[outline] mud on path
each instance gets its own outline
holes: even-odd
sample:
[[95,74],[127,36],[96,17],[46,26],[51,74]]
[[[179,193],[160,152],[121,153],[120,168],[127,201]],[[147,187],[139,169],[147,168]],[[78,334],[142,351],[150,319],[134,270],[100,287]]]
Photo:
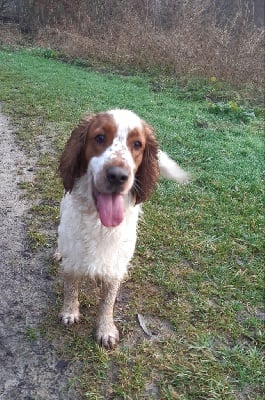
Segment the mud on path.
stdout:
[[51,344],[39,335],[30,341],[30,332],[38,327],[50,302],[55,302],[54,283],[48,273],[47,264],[42,255],[34,256],[28,249],[25,224],[30,205],[26,200],[21,199],[20,182],[31,181],[34,177],[34,161],[28,158],[14,141],[14,134],[7,118],[0,112],[0,229],[0,362],[0,400],[26,399],[31,400],[76,399],[74,393],[69,393],[67,387],[69,380],[73,374],[72,366],[58,358]]

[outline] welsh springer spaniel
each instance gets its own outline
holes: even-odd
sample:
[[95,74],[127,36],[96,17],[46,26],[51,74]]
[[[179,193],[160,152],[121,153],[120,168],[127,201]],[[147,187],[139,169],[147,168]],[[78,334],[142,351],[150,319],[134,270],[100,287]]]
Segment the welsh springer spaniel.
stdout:
[[86,116],[72,132],[60,159],[59,168],[65,190],[65,194],[61,203],[61,217],[58,233],[58,248],[57,259],[61,259],[64,288],[64,303],[59,315],[64,324],[68,325],[80,321],[78,294],[80,281],[83,275],[101,281],[102,294],[97,322],[96,339],[99,344],[108,348],[113,348],[119,340],[119,334],[113,320],[113,308],[119,286],[127,272],[127,268],[135,250],[137,222],[142,203],[151,195],[160,174],[165,177],[180,182],[186,182],[189,176],[172,160],[163,152],[159,150],[151,127],[131,111],[118,109]]

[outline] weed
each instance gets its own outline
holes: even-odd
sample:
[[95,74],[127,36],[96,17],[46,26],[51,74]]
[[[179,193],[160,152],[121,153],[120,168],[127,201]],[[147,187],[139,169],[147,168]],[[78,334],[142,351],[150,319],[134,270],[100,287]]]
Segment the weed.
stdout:
[[[262,12],[256,12],[257,2],[221,2],[208,0],[184,1],[168,0],[164,2],[150,1],[143,3],[138,0],[128,0],[122,4],[116,1],[104,0],[91,6],[85,1],[66,5],[47,0],[44,6],[39,4],[27,6],[20,17],[21,31],[12,25],[9,30],[5,25],[1,26],[3,44],[9,43],[14,44],[34,43],[41,55],[48,58],[73,60],[80,65],[86,65],[99,61],[123,68],[131,67],[143,71],[154,71],[180,77],[192,76],[209,77],[212,88],[217,89],[219,80],[225,80],[240,86],[245,83],[252,84],[263,96],[264,70],[263,63],[264,29],[261,22],[258,26],[254,21],[261,18]],[[193,96],[202,96],[194,88]],[[159,90],[159,85],[155,85],[155,90]]]
[[216,103],[210,103],[209,106],[209,110],[211,113],[223,115],[227,115],[240,121],[245,123],[249,123],[251,120],[255,118],[255,114],[253,110],[245,109],[244,107],[240,106],[234,101],[230,101],[227,103],[220,102]]
[[46,238],[44,234],[38,231],[30,231],[29,230],[28,235],[30,242],[31,248],[35,250],[40,247],[45,245],[46,243]]
[[27,325],[25,329],[25,333],[27,337],[29,340],[30,341],[35,341],[37,338],[39,333],[38,332],[34,327]]

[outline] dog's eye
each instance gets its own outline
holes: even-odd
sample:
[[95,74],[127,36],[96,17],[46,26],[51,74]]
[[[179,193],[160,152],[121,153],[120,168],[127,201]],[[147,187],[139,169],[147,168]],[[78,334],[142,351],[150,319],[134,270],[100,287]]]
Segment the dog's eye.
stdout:
[[104,134],[99,134],[94,138],[97,144],[101,144],[105,143],[106,138]]
[[136,140],[133,144],[133,148],[137,150],[141,148],[142,147],[142,143],[141,142],[137,140],[137,142]]

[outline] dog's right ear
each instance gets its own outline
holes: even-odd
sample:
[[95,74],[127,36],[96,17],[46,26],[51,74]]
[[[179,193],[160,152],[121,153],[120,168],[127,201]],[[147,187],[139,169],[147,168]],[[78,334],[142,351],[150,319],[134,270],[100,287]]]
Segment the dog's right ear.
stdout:
[[79,125],[73,130],[69,139],[66,144],[62,154],[60,158],[59,163],[58,169],[63,182],[64,187],[66,192],[71,192],[74,185],[75,179],[81,177],[86,171],[85,159],[83,154],[86,142],[88,130],[91,123],[94,117],[94,113],[86,116],[79,122]]

